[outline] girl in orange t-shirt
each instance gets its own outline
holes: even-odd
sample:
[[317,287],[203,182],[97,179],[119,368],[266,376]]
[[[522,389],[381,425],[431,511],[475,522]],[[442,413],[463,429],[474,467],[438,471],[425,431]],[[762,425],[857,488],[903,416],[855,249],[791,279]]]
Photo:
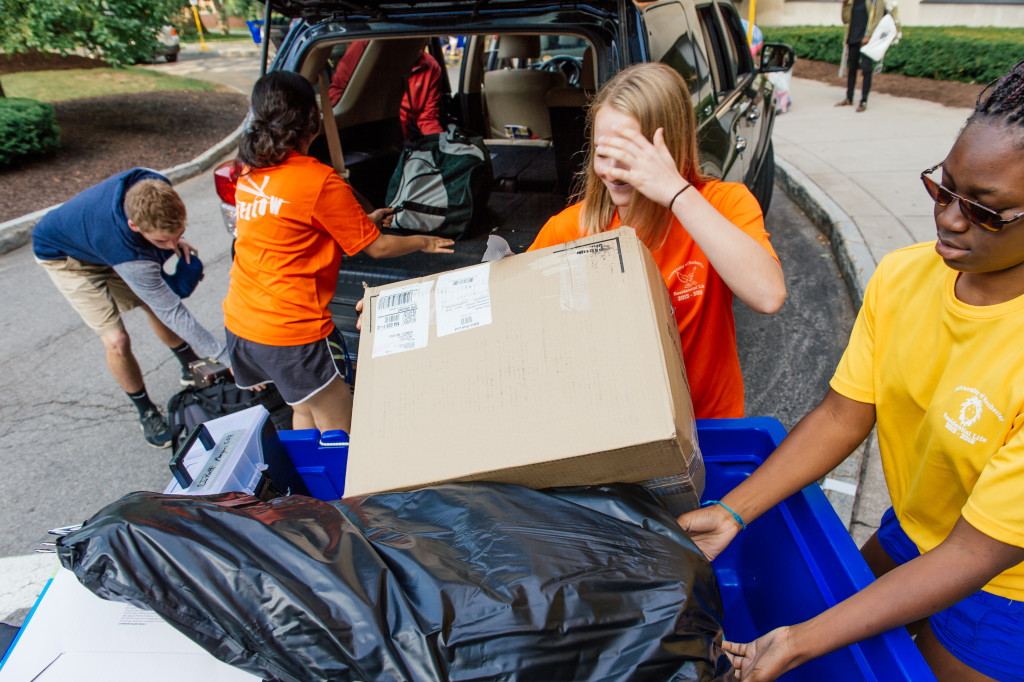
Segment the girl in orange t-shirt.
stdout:
[[688,87],[680,75],[664,63],[643,63],[624,69],[603,87],[588,111],[588,123],[592,136],[581,201],[550,219],[529,249],[552,246],[626,225],[632,226],[651,251],[668,286],[681,341],[685,365],[696,417],[742,417],[744,395],[736,344],[731,302],[734,294],[755,311],[768,314],[777,311],[786,297],[782,270],[764,228],[763,217],[757,201],[745,186],[706,178],[700,173],[697,155],[696,126]]
[[367,216],[356,199],[352,189],[332,168],[307,155],[310,144],[320,131],[320,114],[312,85],[298,73],[283,71],[268,74],[257,81],[252,92],[252,120],[240,140],[239,157],[248,168],[236,187],[237,237],[228,294],[223,304],[229,351],[237,385],[248,389],[273,381],[294,412],[293,428],[351,429],[352,396],[344,364],[343,344],[327,306],[333,296],[343,251],[350,256],[363,251],[375,258],[395,257],[419,250],[429,253],[450,253],[453,240],[425,235],[403,237],[381,234],[378,227],[389,222],[391,209],[379,209]]

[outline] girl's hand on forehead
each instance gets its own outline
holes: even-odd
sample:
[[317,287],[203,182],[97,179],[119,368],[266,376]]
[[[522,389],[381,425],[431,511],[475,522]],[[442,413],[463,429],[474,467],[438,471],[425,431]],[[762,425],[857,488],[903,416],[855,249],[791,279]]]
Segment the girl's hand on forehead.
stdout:
[[664,142],[664,132],[661,127],[656,130],[652,141],[648,141],[640,131],[616,126],[611,129],[611,134],[597,139],[597,153],[616,161],[622,165],[609,170],[609,176],[630,184],[633,188],[657,203],[667,206],[677,191],[688,183],[680,174],[676,163]]

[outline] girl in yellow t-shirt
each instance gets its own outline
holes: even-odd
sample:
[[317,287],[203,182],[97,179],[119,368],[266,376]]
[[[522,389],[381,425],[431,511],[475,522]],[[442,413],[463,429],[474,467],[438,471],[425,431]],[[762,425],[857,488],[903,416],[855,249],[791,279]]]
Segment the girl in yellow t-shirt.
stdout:
[[945,160],[921,173],[925,187],[935,204],[936,241],[897,251],[885,257],[872,277],[846,351],[822,403],[804,418],[760,469],[716,504],[681,516],[679,522],[709,558],[714,559],[743,527],[776,503],[826,475],[863,441],[876,424],[884,472],[893,505],[861,552],[878,579],[862,591],[807,622],[779,628],[748,644],[725,643],[741,680],[769,681],[808,660],[892,628],[906,624],[939,681],[1024,680],[1024,346],[1020,341],[1024,323],[1024,61],[985,90]]
[[251,120],[239,143],[239,158],[247,167],[236,188],[237,237],[228,293],[224,305],[227,344],[237,385],[248,389],[273,381],[294,412],[293,427],[350,430],[352,399],[341,337],[334,326],[328,306],[334,293],[343,252],[351,256],[362,251],[375,258],[396,257],[419,250],[429,253],[451,253],[452,240],[426,235],[404,237],[381,234],[378,228],[389,219],[390,209],[379,209],[367,216],[356,199],[352,189],[332,168],[307,155],[308,149],[322,127],[312,84],[296,72],[280,71],[264,75],[253,87]]

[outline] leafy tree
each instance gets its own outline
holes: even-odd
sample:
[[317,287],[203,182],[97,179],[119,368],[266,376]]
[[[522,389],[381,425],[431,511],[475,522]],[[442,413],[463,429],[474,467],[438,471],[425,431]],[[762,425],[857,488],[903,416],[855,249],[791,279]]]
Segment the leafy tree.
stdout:
[[0,14],[3,18],[4,30],[0,32],[0,50],[12,53],[36,50],[43,51],[56,51],[64,55],[80,47],[96,54],[112,65],[118,66],[147,60],[157,47],[157,34],[161,26],[171,23],[189,3],[185,0],[0,0]]
[[228,23],[229,17],[229,13],[225,3],[223,0],[212,0],[216,12],[218,16],[222,34],[227,36],[230,32]]
[[[264,4],[257,0],[211,0],[220,25],[220,32],[227,36],[230,32],[228,22],[230,17],[238,17],[246,20],[263,18]],[[189,12],[179,17],[174,25],[184,40],[198,40],[198,32],[193,15]],[[210,30],[203,24],[202,29],[203,35],[210,36]]]
[[240,17],[247,20],[260,19],[264,18],[265,8],[265,4],[257,0],[223,0],[228,13],[232,16]]

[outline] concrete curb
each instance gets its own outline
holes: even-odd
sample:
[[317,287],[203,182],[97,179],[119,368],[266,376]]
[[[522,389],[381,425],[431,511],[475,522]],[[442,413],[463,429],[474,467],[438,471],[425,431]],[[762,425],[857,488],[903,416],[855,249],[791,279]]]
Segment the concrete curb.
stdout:
[[[244,127],[244,123],[233,132],[202,154],[191,161],[161,171],[174,185],[201,174],[211,167],[236,146]],[[36,223],[50,211],[62,204],[55,205],[0,224],[0,254],[8,253],[30,242],[32,230]]]
[[867,283],[877,264],[867,245],[863,235],[852,218],[848,215],[804,173],[777,155],[775,181],[808,216],[829,240],[840,271],[845,281],[852,300],[857,308],[861,305]]
[[[856,308],[862,304],[866,286],[877,264],[855,222],[822,190],[805,174],[776,155],[776,182],[803,211],[828,239],[838,267]],[[875,433],[873,429],[870,436],[845,460],[821,481],[821,486],[834,509],[849,531],[852,527],[861,485],[865,472],[869,449]]]

